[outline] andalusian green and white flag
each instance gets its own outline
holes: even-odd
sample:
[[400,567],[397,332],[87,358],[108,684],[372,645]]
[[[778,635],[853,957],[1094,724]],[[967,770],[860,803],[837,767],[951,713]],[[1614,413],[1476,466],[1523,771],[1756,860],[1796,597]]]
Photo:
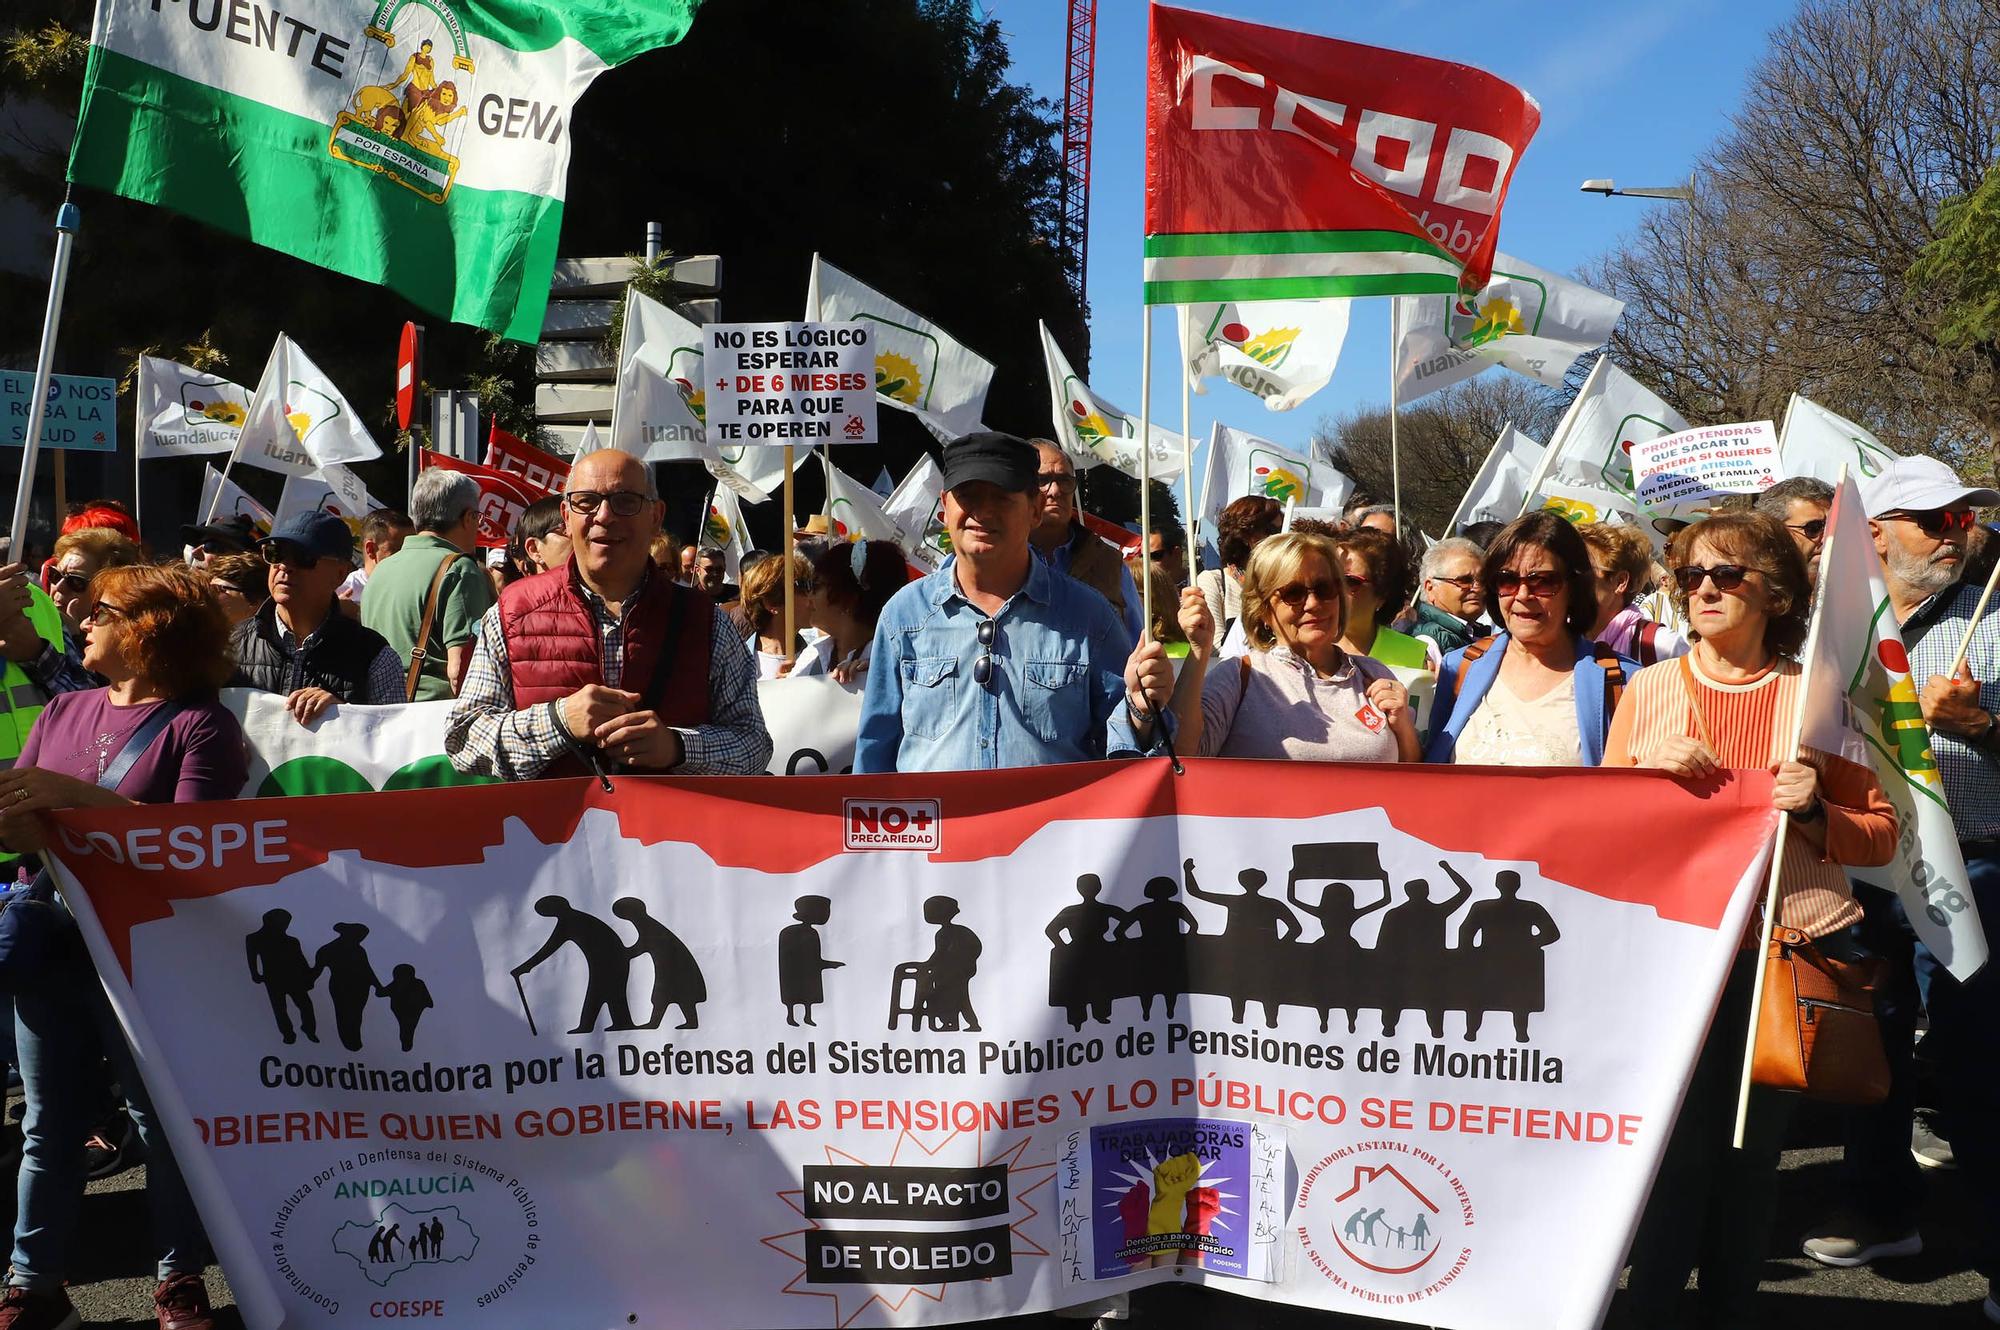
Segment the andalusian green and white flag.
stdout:
[[394,290],[428,311],[532,343],[539,336],[559,237],[575,101],[600,72],[685,35],[696,0],[305,0],[276,7],[230,0],[98,0],[70,179],[168,208],[296,257]]

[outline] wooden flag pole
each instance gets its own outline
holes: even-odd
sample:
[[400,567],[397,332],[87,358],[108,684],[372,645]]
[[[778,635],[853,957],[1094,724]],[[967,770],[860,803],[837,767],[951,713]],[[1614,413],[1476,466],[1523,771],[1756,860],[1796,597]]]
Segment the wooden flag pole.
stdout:
[[1996,586],[2000,586],[2000,561],[1996,561],[1994,568],[1977,603],[1954,658],[1948,678],[1956,679],[1964,668],[1975,633],[1995,594]]
[[26,558],[29,515],[40,445],[40,436],[51,379],[56,337],[65,295],[75,233],[80,225],[80,209],[66,199],[57,213],[55,251],[49,293],[22,443],[23,451],[11,525],[8,562],[21,562]]
[[795,555],[794,479],[793,475],[794,457],[793,444],[784,446],[783,513],[782,552],[783,566],[785,654],[788,661],[794,659],[794,644],[796,639],[794,578],[792,565]]

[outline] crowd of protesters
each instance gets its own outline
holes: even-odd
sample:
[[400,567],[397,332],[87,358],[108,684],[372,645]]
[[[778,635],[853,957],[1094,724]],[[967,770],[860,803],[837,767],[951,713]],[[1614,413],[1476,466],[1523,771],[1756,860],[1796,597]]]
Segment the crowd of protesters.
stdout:
[[[1850,1267],[1921,1251],[1921,1165],[1963,1168],[1982,1206],[1982,1260],[2000,1235],[2000,966],[1961,984],[1918,941],[1896,895],[1851,882],[1842,869],[1888,863],[1900,829],[1873,773],[1837,754],[1786,749],[1832,491],[1817,480],[1788,479],[1743,507],[1674,531],[1661,558],[1640,527],[1573,524],[1545,510],[1447,535],[1417,554],[1391,507],[1357,502],[1336,522],[1293,522],[1272,498],[1238,498],[1214,523],[1217,564],[1194,574],[1178,527],[1150,533],[1153,623],[1136,569],[1082,523],[1073,462],[1053,444],[982,432],[944,450],[942,519],[953,556],[917,577],[893,542],[838,540],[808,527],[794,554],[744,557],[670,538],[650,467],[616,450],[580,458],[562,494],[525,510],[506,549],[478,558],[478,484],[466,475],[427,469],[412,488],[409,514],[301,515],[260,536],[243,517],[183,528],[180,560],[155,561],[119,505],[95,502],[69,517],[47,565],[0,567],[0,848],[18,870],[15,902],[60,911],[33,870],[54,808],[234,798],[248,769],[241,727],[216,694],[227,683],[279,695],[304,726],[341,705],[449,701],[446,754],[460,771],[513,780],[627,773],[758,775],[772,758],[758,681],[825,675],[862,693],[854,769],[865,773],[993,769],[1169,752],[1243,758],[1550,767],[1639,766],[1698,781],[1725,767],[1769,769],[1774,807],[1791,814],[1777,921],[1839,956],[1879,955],[1892,967],[1877,1007],[1895,1087],[1885,1105],[1852,1112],[1846,1162],[1850,1207],[1805,1242],[1814,1260]],[[86,1154],[108,1084],[148,1161],[161,1326],[197,1330],[211,1323],[201,1272],[211,1255],[104,993],[73,942],[27,976],[11,976],[13,1046],[26,1100],[14,1247],[0,1330],[59,1330],[77,1322],[62,1283],[76,1245]],[[1987,921],[2000,919],[2000,614],[1979,623],[1965,669],[1951,672],[1996,543],[1973,513],[2000,500],[1928,458],[1908,458],[1868,479],[1861,491],[1978,903]],[[1744,1155],[1726,1159],[1756,949],[1745,939],[1633,1250],[1632,1322],[1657,1325],[1696,1270],[1703,1324],[1743,1325],[1768,1234],[1787,1097],[1759,1091]],[[1939,1113],[1917,1124],[1916,1031],[1924,1024]]]

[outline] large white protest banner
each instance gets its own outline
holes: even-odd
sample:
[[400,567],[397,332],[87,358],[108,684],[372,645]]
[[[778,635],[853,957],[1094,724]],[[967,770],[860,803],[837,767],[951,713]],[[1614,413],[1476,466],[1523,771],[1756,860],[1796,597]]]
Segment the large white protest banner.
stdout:
[[879,397],[893,407],[917,415],[937,437],[947,440],[984,429],[981,418],[996,366],[927,319],[815,255],[810,274],[805,318],[810,321],[866,323],[873,331],[874,385]]
[[1919,697],[1858,488],[1850,472],[1837,486],[1822,548],[1814,614],[1813,655],[1806,672],[1811,684],[1802,739],[1807,745],[1846,756],[1874,770],[1897,815],[1900,832],[1896,859],[1882,868],[1848,869],[1851,877],[1896,892],[1917,935],[1954,976],[1966,980],[1987,961],[1988,949]]
[[137,453],[140,460],[233,452],[240,436],[252,393],[248,389],[227,379],[158,357],[140,356],[135,394]]
[[1211,523],[1228,503],[1247,496],[1265,497],[1300,507],[1339,507],[1353,491],[1355,482],[1330,464],[1219,423],[1213,425],[1199,507],[1204,521]]
[[1503,428],[1446,528],[1446,535],[1456,534],[1474,523],[1487,520],[1509,522],[1519,515],[1528,496],[1528,489],[1545,449],[1545,445],[1515,428],[1511,422]]
[[1550,386],[1559,386],[1577,357],[1608,342],[1624,302],[1501,253],[1496,254],[1492,279],[1476,296],[1450,295],[1398,296],[1392,309],[1396,404],[1407,404],[1499,364]]
[[1839,482],[1844,467],[1863,479],[1875,475],[1898,455],[1863,426],[1822,406],[1796,392],[1790,398],[1780,436],[1780,448],[1786,476],[1811,476],[1835,485]]
[[1770,421],[1758,421],[1700,427],[1635,443],[1629,452],[1638,500],[1654,512],[1685,511],[1729,494],[1757,494],[1779,481],[1781,473],[1777,432]]
[[[1113,406],[1076,374],[1045,324],[1039,324],[1056,440],[1079,470],[1105,464],[1136,478],[1142,473],[1138,418]],[[1182,436],[1149,424],[1149,475],[1158,480],[1179,475],[1185,467],[1185,451]]]
[[702,329],[706,435],[713,444],[739,446],[811,446],[873,442],[877,439],[872,326],[865,323],[799,323],[709,324]]
[[[441,1327],[655,1323],[769,1327],[941,1324],[1047,1310],[1149,1283],[1189,1281],[1257,1299],[1433,1326],[1578,1330],[1600,1322],[1759,882],[1772,824],[1768,775],[1735,772],[1697,794],[1656,772],[1370,769],[1190,760],[1182,777],[1161,760],[934,776],[581,780],[58,813],[52,840],[61,877],[250,1326],[339,1322],[394,1303]],[[1620,838],[1635,823],[1678,852],[1633,873]]]
[[1333,376],[1349,325],[1350,303],[1346,298],[1321,300],[1201,303],[1182,307],[1179,322],[1182,352],[1192,392],[1206,394],[1204,378],[1217,375],[1258,397],[1270,411],[1291,410],[1325,386]]
[[839,684],[829,676],[791,677],[759,681],[759,702],[774,749],[767,770],[770,775],[812,775],[852,773],[865,675],[851,684]]

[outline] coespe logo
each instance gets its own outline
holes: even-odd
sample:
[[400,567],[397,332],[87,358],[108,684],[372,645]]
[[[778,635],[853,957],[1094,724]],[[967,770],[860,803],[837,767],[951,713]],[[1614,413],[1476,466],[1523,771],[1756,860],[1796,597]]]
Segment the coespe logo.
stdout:
[[937,800],[886,801],[849,799],[843,805],[843,847],[847,850],[898,850],[934,852],[940,848],[940,808]]

